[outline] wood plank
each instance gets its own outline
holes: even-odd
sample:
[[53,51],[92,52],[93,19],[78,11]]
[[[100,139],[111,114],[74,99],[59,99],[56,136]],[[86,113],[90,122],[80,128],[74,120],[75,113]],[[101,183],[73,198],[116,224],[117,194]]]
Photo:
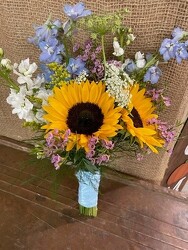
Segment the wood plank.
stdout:
[[159,188],[152,188],[152,185],[139,185],[139,182],[133,179],[119,181],[114,179],[102,178],[99,199],[99,212],[97,218],[86,218],[78,214],[77,193],[77,182],[75,178],[67,179],[60,186],[55,200],[51,197],[50,190],[50,185],[51,179],[43,177],[41,180],[34,180],[22,186],[24,180],[36,174],[34,168],[20,171],[20,164],[28,159],[28,154],[19,150],[13,149],[0,144],[0,208],[2,212],[0,215],[0,249],[51,249],[105,249],[109,250],[114,249],[159,249],[163,250],[188,249],[188,200],[184,199],[180,199]]

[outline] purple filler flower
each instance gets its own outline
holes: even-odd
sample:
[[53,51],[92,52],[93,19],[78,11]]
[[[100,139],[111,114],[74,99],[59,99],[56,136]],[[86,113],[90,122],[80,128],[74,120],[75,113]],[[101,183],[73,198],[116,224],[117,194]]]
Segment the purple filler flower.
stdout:
[[79,18],[84,17],[90,15],[91,15],[92,12],[90,10],[86,10],[84,5],[85,4],[81,2],[79,3],[78,3],[72,6],[73,5],[65,5],[64,7],[64,11],[67,16],[71,19],[75,21],[76,20]]
[[152,84],[156,84],[158,81],[162,73],[160,69],[156,66],[153,66],[149,68],[144,76],[144,82],[150,81]]
[[83,62],[80,58],[74,59],[75,58],[70,58],[69,61],[69,63],[67,67],[68,72],[74,75],[79,75],[82,71],[86,71],[87,73],[87,69],[85,67],[85,62]]
[[49,63],[54,62],[60,63],[62,59],[61,52],[65,51],[64,50],[64,46],[62,44],[60,45],[58,44],[58,40],[55,38],[50,38],[46,41],[43,41],[39,43],[39,46],[42,52],[40,56],[40,61],[45,63]]
[[167,61],[171,59],[171,58],[175,58],[175,53],[174,48],[177,42],[176,40],[165,38],[167,39],[164,39],[159,50],[160,54],[164,56],[163,57],[164,61]]

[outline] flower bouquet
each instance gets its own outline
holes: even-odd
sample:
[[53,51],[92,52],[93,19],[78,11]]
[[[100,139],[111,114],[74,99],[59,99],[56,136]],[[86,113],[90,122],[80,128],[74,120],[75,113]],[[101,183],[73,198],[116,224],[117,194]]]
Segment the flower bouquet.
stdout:
[[[162,41],[159,51],[154,54],[149,53],[145,55],[138,50],[133,59],[125,57],[128,47],[135,39],[131,29],[123,25],[123,20],[128,10],[124,9],[115,13],[98,16],[85,8],[84,4],[80,2],[73,6],[69,5],[64,5],[64,12],[68,18],[65,22],[58,20],[52,21],[51,17],[42,25],[35,28],[35,35],[27,40],[40,50],[39,62],[39,68],[35,62],[31,63],[28,58],[12,65],[11,61],[4,56],[4,51],[0,48],[0,77],[4,79],[3,83],[11,89],[6,102],[11,105],[13,114],[17,114],[19,118],[24,120],[24,126],[29,126],[36,131],[36,138],[32,151],[40,159],[48,158],[56,171],[73,168],[79,183],[78,200],[81,214],[92,216],[97,216],[98,191],[101,175],[101,168],[110,161],[110,156],[114,156],[116,152],[129,152],[140,160],[149,152],[158,153],[159,148],[167,148],[174,137],[174,132],[171,126],[159,119],[159,114],[162,109],[170,105],[170,100],[165,94],[165,88],[159,88],[157,83],[162,73],[160,66],[161,61],[166,62],[171,59],[176,59],[178,63],[188,58],[188,44],[187,39],[188,33],[178,27],[173,30],[171,38],[167,38]],[[15,82],[13,75],[18,76]],[[79,36],[86,37],[84,41]]]

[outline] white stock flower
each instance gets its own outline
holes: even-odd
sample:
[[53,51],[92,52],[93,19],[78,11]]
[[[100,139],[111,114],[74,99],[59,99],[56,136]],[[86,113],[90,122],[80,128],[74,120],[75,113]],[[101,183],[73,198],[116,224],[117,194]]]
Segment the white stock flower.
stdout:
[[7,103],[11,105],[13,109],[12,112],[12,114],[17,114],[19,118],[19,119],[23,119],[30,122],[34,120],[34,116],[32,111],[33,107],[33,105],[26,97],[25,93],[25,89],[20,87],[21,91],[17,93],[14,89],[11,89],[11,92],[7,98]]
[[6,69],[11,70],[13,69],[13,65],[12,67],[11,62],[9,59],[5,58],[1,60],[1,65],[5,67]]
[[114,50],[113,55],[118,56],[122,56],[124,53],[124,49],[120,47],[119,42],[118,42],[116,37],[115,37],[113,42],[113,46]]
[[32,85],[33,81],[31,79],[33,73],[37,70],[37,66],[36,63],[34,63],[30,64],[29,62],[29,58],[26,59],[21,61],[22,62],[18,65],[19,64],[15,63],[14,66],[13,72],[17,75],[19,76],[17,80],[18,83],[21,84],[27,83],[28,85]]
[[18,67],[19,73],[20,73],[26,76],[30,76],[31,77],[33,73],[37,70],[37,66],[36,63],[34,63],[30,64],[29,59],[29,58],[26,59],[21,61],[21,62]]
[[136,62],[136,66],[139,68],[143,68],[145,66],[146,62],[145,58],[144,57],[144,53],[142,54],[139,50],[137,53],[136,51],[135,58]]
[[17,82],[21,85],[21,84],[25,84],[25,83],[29,86],[31,86],[33,83],[32,79],[30,77],[21,75],[17,78]]
[[39,123],[44,122],[45,122],[45,119],[43,118],[44,114],[45,114],[43,110],[39,109],[38,109],[35,115],[35,122]]
[[44,89],[46,88],[42,88],[40,89],[39,89],[38,93],[35,95],[36,97],[41,99],[42,101],[42,105],[47,105],[47,100],[50,95],[52,95],[52,90],[47,89],[49,90]]
[[45,80],[43,76],[38,75],[37,77],[33,79],[33,84],[32,88],[40,88],[43,82],[44,84]]
[[37,77],[32,80],[31,78],[23,76],[19,76],[17,80],[20,83],[27,83],[27,89],[30,90],[37,89],[41,88],[42,83],[46,82],[45,81],[44,77],[43,76],[39,76],[39,74]]

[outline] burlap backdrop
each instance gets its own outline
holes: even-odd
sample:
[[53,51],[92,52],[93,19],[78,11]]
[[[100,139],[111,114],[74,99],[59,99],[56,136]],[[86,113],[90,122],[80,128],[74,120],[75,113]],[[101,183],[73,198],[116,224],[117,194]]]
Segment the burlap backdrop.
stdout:
[[[133,45],[127,53],[133,56],[136,51],[140,50],[143,52],[154,52],[159,46],[162,39],[170,36],[172,30],[176,25],[188,30],[188,0],[125,0],[107,0],[94,0],[96,1],[85,0],[86,7],[97,13],[104,13],[108,11],[112,12],[127,6],[131,13],[125,17],[125,24],[133,29],[136,39]],[[7,57],[13,62],[17,62],[22,59],[29,57],[33,60],[39,55],[39,51],[31,45],[27,43],[27,37],[34,35],[33,24],[42,24],[48,17],[51,12],[53,17],[65,19],[62,9],[65,1],[59,0],[54,1],[50,0],[45,0],[41,1],[37,0],[1,0],[0,19],[0,47],[4,48]],[[170,62],[167,66],[163,67],[163,81],[168,82],[168,93],[172,100],[172,106],[162,115],[165,119],[174,124],[177,119],[183,121],[186,119],[188,110],[187,103],[188,90],[187,81],[188,64],[185,62],[179,66],[174,62]],[[134,160],[124,154],[115,162],[117,169],[122,171],[139,177],[157,182],[161,180],[168,163],[169,155],[166,153],[161,153],[158,155],[150,155],[141,162]],[[11,109],[6,103],[6,98],[8,94],[8,90],[1,86],[0,111],[0,135],[6,136],[18,140],[29,138],[32,133],[27,129],[23,129],[20,121],[17,116],[11,114]],[[73,4],[79,1],[68,1],[65,3]]]

